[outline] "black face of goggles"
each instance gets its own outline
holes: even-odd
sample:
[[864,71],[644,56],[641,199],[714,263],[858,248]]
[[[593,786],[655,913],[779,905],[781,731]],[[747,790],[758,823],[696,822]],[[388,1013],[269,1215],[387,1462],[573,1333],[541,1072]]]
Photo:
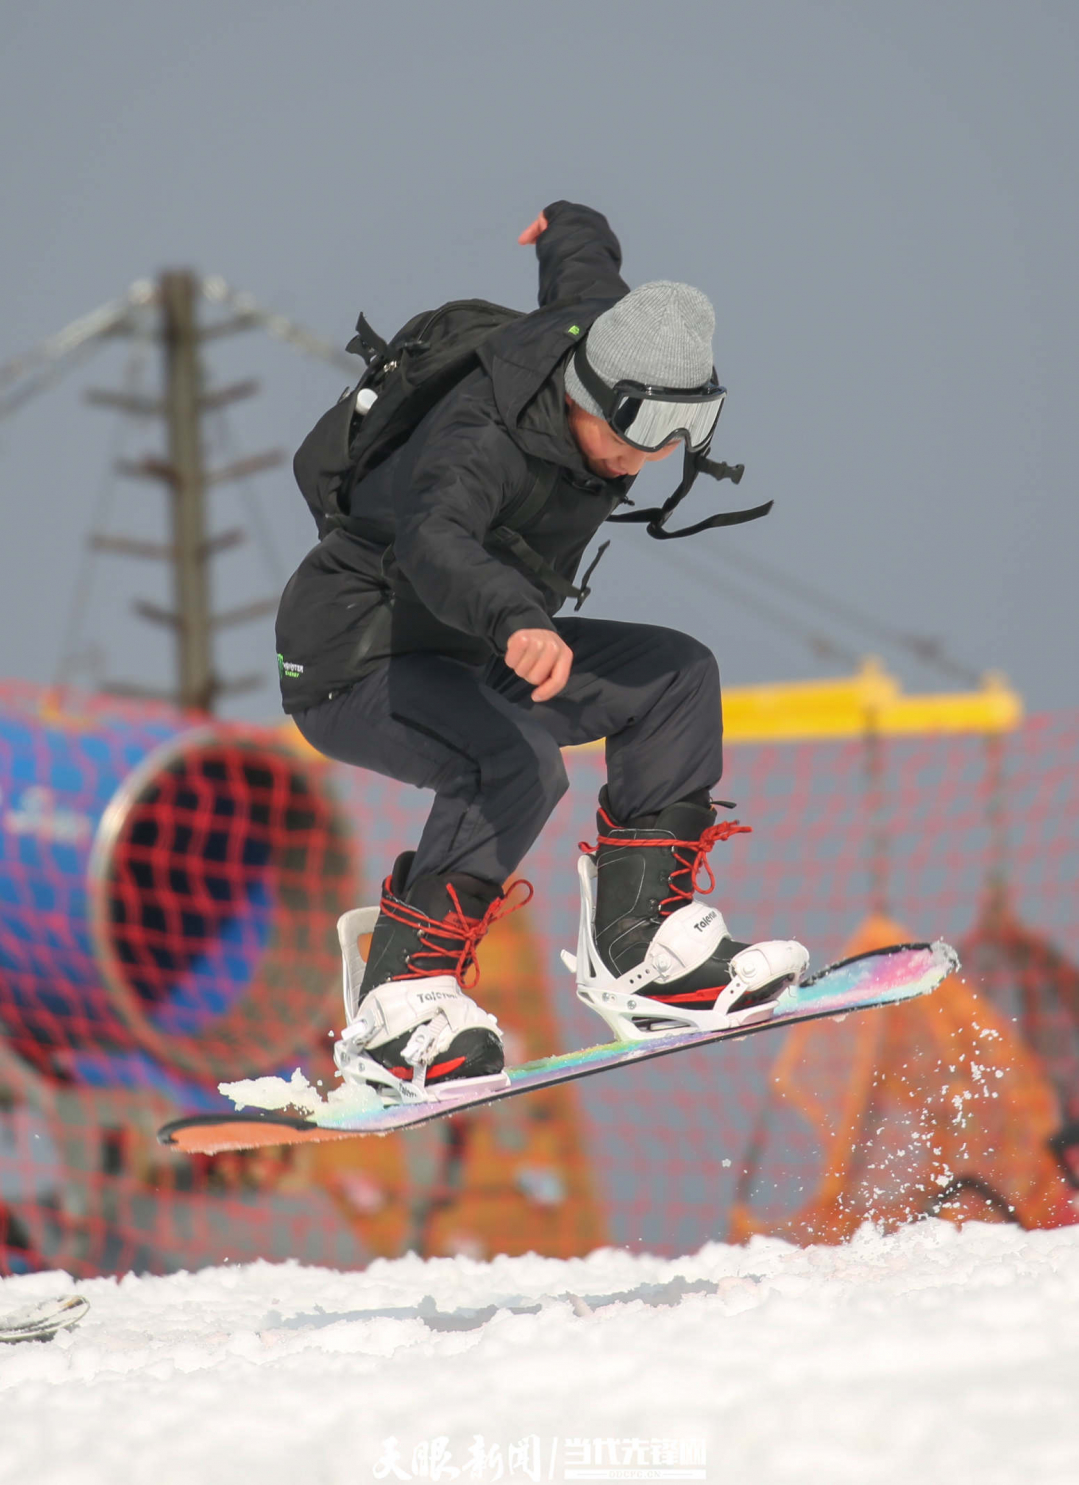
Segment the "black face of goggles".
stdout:
[[623,380],[610,388],[587,362],[586,342],[580,342],[573,354],[574,367],[584,387],[601,408],[609,426],[626,443],[644,452],[654,452],[680,439],[693,451],[708,448],[726,397],[726,389],[718,384],[714,368],[708,384],[691,390],[664,388]]

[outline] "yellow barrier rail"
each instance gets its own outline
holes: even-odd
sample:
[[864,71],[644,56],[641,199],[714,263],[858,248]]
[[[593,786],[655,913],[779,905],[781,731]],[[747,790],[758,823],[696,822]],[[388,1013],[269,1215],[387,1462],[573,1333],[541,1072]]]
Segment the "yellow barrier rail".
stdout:
[[1000,673],[989,673],[978,691],[948,693],[904,694],[898,681],[875,659],[868,659],[856,675],[833,679],[732,688],[724,692],[724,739],[728,743],[839,739],[866,735],[994,734],[1014,730],[1025,715],[1022,700]]

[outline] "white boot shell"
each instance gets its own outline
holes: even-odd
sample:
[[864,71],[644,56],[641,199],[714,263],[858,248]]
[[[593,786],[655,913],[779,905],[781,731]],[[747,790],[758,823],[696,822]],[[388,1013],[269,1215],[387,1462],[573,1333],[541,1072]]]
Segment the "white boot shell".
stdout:
[[730,933],[719,911],[696,899],[670,914],[659,926],[641,964],[617,977],[605,966],[596,949],[594,935],[596,867],[592,857],[582,853],[578,861],[581,901],[577,955],[564,951],[561,956],[568,969],[576,973],[578,998],[601,1016],[619,1041],[638,1041],[689,1030],[709,1031],[770,1020],[776,998],[735,1011],[730,1008],[745,994],[775,983],[777,996],[782,987],[799,982],[809,965],[809,952],[797,941],[763,941],[741,950],[731,961],[732,978],[711,1009],[702,1010],[655,1000],[647,993],[652,986],[666,987],[705,962]]

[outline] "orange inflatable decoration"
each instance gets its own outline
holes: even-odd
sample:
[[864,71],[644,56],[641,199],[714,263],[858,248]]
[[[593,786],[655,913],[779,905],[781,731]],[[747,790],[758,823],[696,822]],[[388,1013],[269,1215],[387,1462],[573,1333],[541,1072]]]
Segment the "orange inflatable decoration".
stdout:
[[962,947],[963,963],[984,994],[1003,1013],[1013,1019],[1026,1044],[1037,1054],[1057,1093],[1063,1117],[1073,1122],[1079,1118],[1079,969],[1044,934],[1028,926],[1017,916],[1007,895],[1000,891],[990,895],[975,929]]
[[[868,1220],[888,1229],[921,1216],[1017,1222],[1026,1228],[1065,1225],[1079,1220],[1069,1189],[1047,1143],[1060,1125],[1055,1093],[1037,1057],[1022,1043],[1009,1021],[957,975],[949,978],[934,995],[903,1005],[791,1029],[773,1067],[773,1092],[759,1126],[732,1214],[730,1237],[737,1242],[762,1232],[802,1243],[844,1241]],[[793,1210],[781,1206],[785,1152],[808,1134],[817,1148],[819,1176],[815,1190]],[[887,917],[872,915],[845,948],[847,956],[912,938]]]

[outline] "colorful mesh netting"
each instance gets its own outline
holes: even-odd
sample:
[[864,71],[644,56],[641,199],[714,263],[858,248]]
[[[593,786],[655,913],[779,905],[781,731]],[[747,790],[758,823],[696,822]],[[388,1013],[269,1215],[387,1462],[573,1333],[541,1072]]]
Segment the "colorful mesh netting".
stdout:
[[[1079,953],[1079,715],[1034,717],[1007,745],[1003,816],[981,739],[956,737],[886,742],[871,787],[860,743],[730,747],[723,789],[755,832],[716,846],[717,901],[739,937],[804,936],[818,965],[838,955],[881,894],[914,937],[958,941],[985,994],[975,1007],[962,985],[919,1008],[868,1013],[824,1030],[800,1069],[789,1032],[679,1056],[385,1140],[189,1161],[155,1144],[155,1127],[178,1114],[223,1106],[217,1080],[301,1068],[312,1083],[331,1080],[330,1034],[340,1023],[335,917],[345,907],[372,900],[397,851],[415,843],[428,803],[420,792],[306,756],[289,730],[211,729],[164,709],[49,695],[10,683],[0,688],[0,1256],[6,1268],[62,1266],[74,1272],[161,1271],[263,1255],[351,1265],[388,1252],[582,1252],[604,1240],[678,1253],[734,1230],[795,1230],[797,1213],[812,1211],[817,1233],[837,1235],[866,1212],[890,1221],[927,1208],[1013,1214],[1032,1224],[1071,1219],[1069,1187],[1045,1154],[1046,1139],[1075,1108],[1079,1051],[1074,969]],[[571,788],[522,871],[538,889],[533,905],[498,925],[481,951],[481,996],[507,1029],[511,1056],[530,1056],[602,1039],[604,1026],[578,1002],[557,953],[576,941],[578,840],[591,838],[603,754],[585,750],[566,756]],[[917,1109],[950,1141],[939,1165],[898,1154]],[[938,1075],[958,1036],[966,1083]],[[985,915],[987,883],[1009,903],[1010,919]],[[971,1040],[973,1017],[998,1036]],[[947,1125],[958,1096],[965,1126]],[[779,1097],[775,1076],[801,1103]],[[847,1157],[832,1136],[847,1129]]]

